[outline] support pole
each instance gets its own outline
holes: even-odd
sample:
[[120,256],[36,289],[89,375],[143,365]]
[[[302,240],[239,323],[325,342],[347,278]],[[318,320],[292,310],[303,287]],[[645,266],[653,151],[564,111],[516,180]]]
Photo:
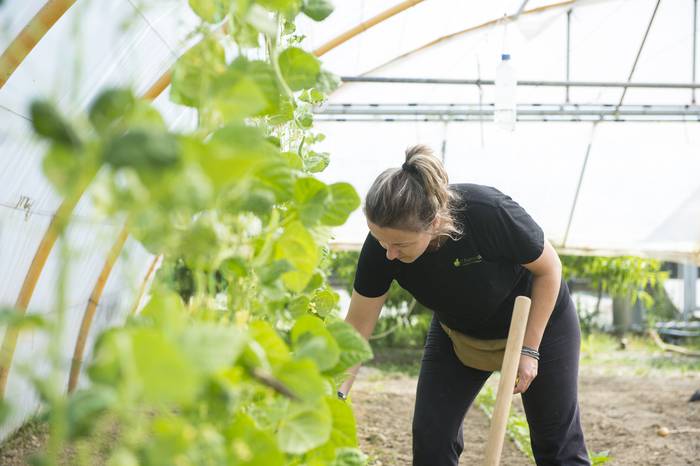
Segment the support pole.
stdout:
[[697,266],[694,262],[684,262],[682,266],[682,273],[684,286],[683,299],[683,320],[689,321],[697,307],[697,295],[696,291],[698,277]]
[[[693,40],[692,55],[692,81],[694,85],[696,82],[696,59],[697,37],[697,0],[693,0],[694,4],[693,11]],[[694,87],[692,90],[692,104],[696,104],[696,93]]]
[[[567,12],[567,17],[566,40],[566,81],[569,82],[570,80],[570,33],[571,15],[572,11],[570,8]],[[570,102],[569,90],[569,86],[567,84],[565,94],[565,102],[568,103]]]
[[579,197],[583,179],[585,175],[594,137],[596,126],[597,128],[597,123],[593,123],[591,134],[587,148],[582,168],[580,173],[578,182],[571,208],[564,237],[561,246],[562,248],[566,247],[570,231]]
[[531,300],[524,296],[518,296],[515,301],[505,352],[498,389],[486,450],[483,466],[499,466],[508,417],[512,400],[523,341],[529,315]]

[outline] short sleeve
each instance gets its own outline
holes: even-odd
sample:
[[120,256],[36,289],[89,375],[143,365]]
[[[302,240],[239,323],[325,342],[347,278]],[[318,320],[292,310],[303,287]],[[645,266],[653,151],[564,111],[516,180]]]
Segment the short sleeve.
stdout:
[[386,251],[372,235],[368,234],[363,245],[358,261],[354,282],[354,288],[356,292],[365,297],[377,297],[381,296],[387,292],[393,280],[393,268],[391,262],[386,257]]
[[479,252],[486,261],[497,261],[520,264],[526,264],[535,260],[542,254],[544,247],[544,234],[541,228],[523,208],[509,197],[504,195],[495,204],[489,205],[481,205],[474,209],[474,214],[469,216],[469,220]]

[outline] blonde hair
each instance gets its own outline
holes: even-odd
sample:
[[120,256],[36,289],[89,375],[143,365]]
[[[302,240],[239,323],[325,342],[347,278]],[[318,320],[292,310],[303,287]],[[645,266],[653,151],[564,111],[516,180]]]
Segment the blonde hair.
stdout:
[[[455,239],[462,233],[461,228],[454,216],[453,211],[457,198],[455,192],[450,188],[446,171],[441,161],[435,156],[430,148],[424,145],[415,145],[407,149],[404,164],[399,168],[391,168],[384,171],[377,177],[369,190],[365,200],[364,212],[369,221],[383,228],[390,228],[418,232],[430,231],[436,236],[448,236]],[[434,230],[431,225],[437,220]]]

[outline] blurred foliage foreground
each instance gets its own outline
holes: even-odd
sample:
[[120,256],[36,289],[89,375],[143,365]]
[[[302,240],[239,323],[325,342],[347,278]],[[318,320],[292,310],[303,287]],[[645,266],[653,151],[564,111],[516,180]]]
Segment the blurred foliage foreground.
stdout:
[[[62,330],[66,322],[67,238],[71,212],[58,212],[59,248],[63,261],[56,309],[45,320],[10,309],[3,312],[4,323],[14,330],[31,328],[48,334],[51,377],[40,377],[25,368],[13,368],[31,381],[44,403],[50,434],[46,451],[33,458],[33,464],[58,465],[67,447],[76,452],[69,464],[148,465],[319,465],[352,466],[366,463],[357,446],[355,423],[350,404],[337,399],[336,390],[347,368],[371,358],[371,349],[358,333],[334,314],[338,296],[327,284],[325,271],[331,227],[343,224],[361,200],[349,183],[325,184],[313,175],[328,166],[329,154],[312,150],[324,135],[313,132],[312,110],[338,83],[337,78],[323,70],[318,59],[298,46],[302,38],[295,34],[294,19],[300,12],[319,22],[329,15],[333,7],[325,0],[188,0],[202,23],[190,34],[196,44],[179,58],[172,71],[171,101],[197,111],[198,123],[191,131],[170,131],[158,110],[126,89],[108,89],[95,98],[87,113],[68,120],[47,100],[34,101],[31,110],[33,128],[47,146],[42,170],[70,207],[87,192],[106,218],[125,222],[131,236],[155,255],[163,255],[164,264],[153,285],[150,302],[122,326],[99,335],[80,390],[66,396]],[[183,297],[177,266],[185,266],[195,286]],[[109,442],[98,440],[107,431]]]

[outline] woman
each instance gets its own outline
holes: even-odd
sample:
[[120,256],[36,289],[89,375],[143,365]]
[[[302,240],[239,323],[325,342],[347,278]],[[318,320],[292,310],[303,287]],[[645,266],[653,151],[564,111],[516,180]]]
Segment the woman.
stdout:
[[[418,300],[435,313],[427,336],[418,382],[413,423],[413,466],[456,466],[463,448],[462,425],[466,412],[495,367],[483,355],[492,356],[494,348],[504,348],[516,295],[527,295],[532,299],[514,393],[521,393],[530,430],[533,452],[538,465],[589,465],[579,417],[577,388],[580,333],[577,315],[567,287],[561,276],[561,264],[555,250],[544,238],[542,230],[518,204],[494,188],[472,184],[448,185],[448,177],[442,164],[425,145],[407,149],[405,162],[400,169],[387,169],[375,180],[365,199],[365,213],[370,232],[365,241],[359,258],[347,320],[367,339],[372,333],[393,279]],[[341,398],[349,391],[357,371],[357,366],[339,389]]]

